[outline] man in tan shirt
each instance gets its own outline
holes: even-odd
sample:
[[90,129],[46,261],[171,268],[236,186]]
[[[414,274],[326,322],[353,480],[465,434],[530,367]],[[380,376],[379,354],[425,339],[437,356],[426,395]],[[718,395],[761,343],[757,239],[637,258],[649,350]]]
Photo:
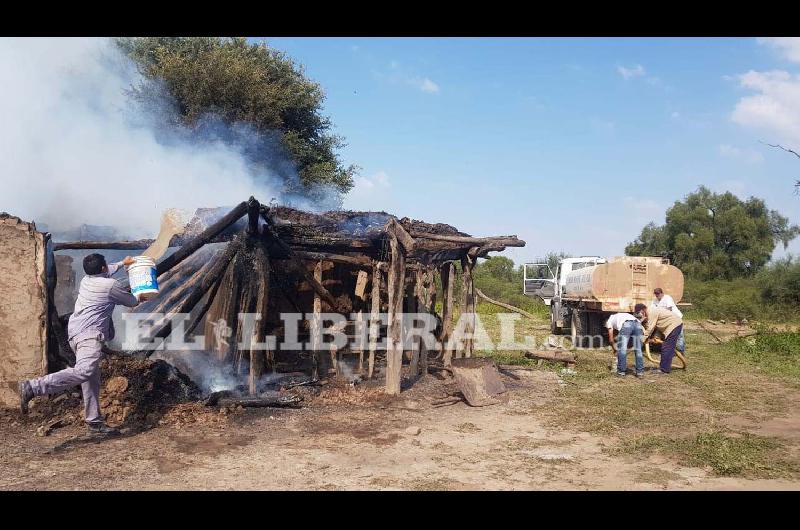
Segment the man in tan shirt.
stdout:
[[657,307],[652,307],[648,309],[645,304],[636,304],[635,309],[635,313],[641,313],[647,323],[643,338],[646,342],[656,330],[664,335],[665,339],[661,347],[660,373],[671,373],[671,368],[672,360],[675,354],[676,344],[683,330],[683,323],[681,318],[674,312],[668,309]]

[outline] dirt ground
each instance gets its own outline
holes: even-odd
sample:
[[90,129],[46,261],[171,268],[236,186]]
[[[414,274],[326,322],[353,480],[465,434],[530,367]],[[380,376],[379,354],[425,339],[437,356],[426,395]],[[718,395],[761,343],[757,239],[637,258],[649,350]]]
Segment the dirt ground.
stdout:
[[[120,490],[246,489],[267,490],[358,490],[367,489],[418,490],[753,489],[800,489],[797,479],[753,479],[715,476],[709,469],[684,466],[667,457],[645,451],[622,453],[608,449],[620,446],[617,436],[595,434],[554,424],[550,413],[576,383],[563,381],[555,368],[516,369],[503,379],[509,389],[501,404],[474,409],[463,403],[435,408],[429,402],[442,393],[443,383],[430,375],[397,399],[389,399],[369,387],[342,388],[326,392],[302,409],[247,409],[230,412],[200,411],[198,418],[219,417],[219,421],[187,421],[167,423],[141,433],[97,443],[63,444],[83,432],[78,425],[68,425],[45,437],[36,436],[36,422],[6,414],[0,427],[0,489],[67,490],[107,489]],[[776,430],[798,443],[798,415],[760,421],[754,417],[739,419],[738,429]],[[660,381],[629,380],[613,384],[660,385]]]

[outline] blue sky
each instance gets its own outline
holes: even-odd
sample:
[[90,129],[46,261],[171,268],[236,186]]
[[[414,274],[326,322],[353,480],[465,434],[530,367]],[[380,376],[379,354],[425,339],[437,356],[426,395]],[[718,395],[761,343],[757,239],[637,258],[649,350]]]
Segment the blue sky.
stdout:
[[[756,195],[798,224],[800,197],[793,195],[793,184],[800,175],[800,160],[760,144],[759,140],[800,147],[800,39],[711,38],[707,39],[601,38],[265,38],[268,44],[289,54],[326,90],[325,110],[349,145],[342,151],[343,161],[361,166],[361,175],[345,204],[347,208],[380,210],[433,222],[447,222],[472,235],[518,234],[528,245],[505,253],[519,263],[559,249],[574,254],[620,255],[648,221],[663,222],[666,208],[702,184],[716,191],[730,190],[741,197]],[[789,252],[800,255],[800,240],[790,244]]]

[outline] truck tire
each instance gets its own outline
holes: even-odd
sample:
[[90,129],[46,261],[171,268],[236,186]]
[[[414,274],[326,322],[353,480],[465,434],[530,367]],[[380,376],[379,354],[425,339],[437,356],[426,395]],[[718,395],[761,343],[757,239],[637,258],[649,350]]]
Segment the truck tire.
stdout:
[[561,333],[561,328],[557,324],[559,306],[558,308],[556,304],[551,303],[550,309],[551,325],[551,332],[553,335],[557,335]]
[[573,309],[571,317],[571,328],[572,342],[575,347],[584,347],[586,342],[585,337],[587,331],[588,317],[587,313],[578,309]]
[[[602,331],[603,319],[602,321],[603,313],[592,311],[587,314],[588,325],[587,326],[587,334],[588,336],[586,340],[588,346],[593,348],[598,347],[602,347],[604,343]],[[599,336],[600,338],[599,345],[595,339],[593,338]]]

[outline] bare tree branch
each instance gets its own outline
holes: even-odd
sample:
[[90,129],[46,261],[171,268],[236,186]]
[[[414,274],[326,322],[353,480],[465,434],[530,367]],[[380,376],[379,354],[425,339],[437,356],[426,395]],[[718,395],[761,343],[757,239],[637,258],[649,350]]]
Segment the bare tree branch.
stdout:
[[[779,144],[770,144],[759,140],[759,142],[770,147],[777,148],[794,155],[798,158],[800,158],[800,154],[793,150],[785,147]],[[794,194],[796,195],[800,195],[800,180],[796,180]]]
[[793,150],[782,146],[783,145],[777,144],[771,144],[761,141],[759,142],[763,144],[774,148],[778,148],[789,153],[793,154],[797,157],[800,158],[800,154]]

